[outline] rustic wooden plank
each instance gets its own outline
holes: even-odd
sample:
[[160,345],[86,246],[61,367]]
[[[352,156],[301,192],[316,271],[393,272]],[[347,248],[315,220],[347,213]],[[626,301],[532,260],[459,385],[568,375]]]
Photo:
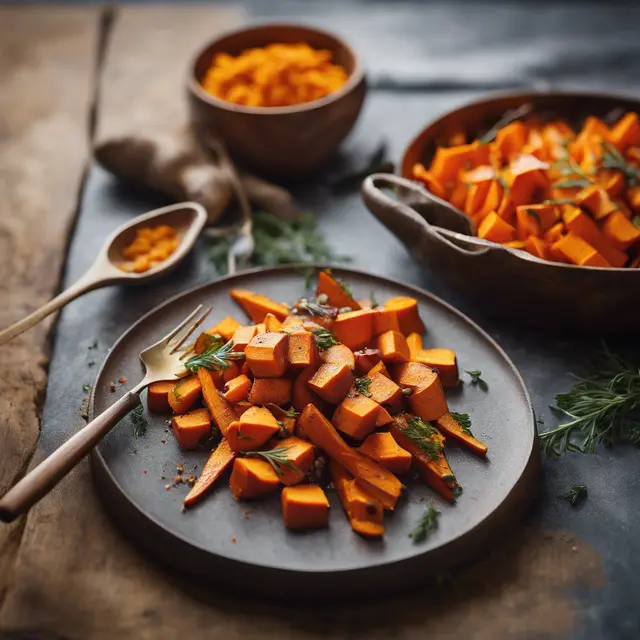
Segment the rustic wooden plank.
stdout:
[[[92,99],[99,9],[35,8],[0,7],[0,194],[0,326],[4,327],[46,302],[56,292],[70,229],[75,215],[78,193],[88,156],[88,120]],[[45,389],[49,334],[52,323],[51,319],[0,348],[0,414],[4,422],[0,433],[0,492],[4,492],[25,470],[34,452],[39,432],[39,414]],[[0,603],[6,586],[24,522],[0,529]]]

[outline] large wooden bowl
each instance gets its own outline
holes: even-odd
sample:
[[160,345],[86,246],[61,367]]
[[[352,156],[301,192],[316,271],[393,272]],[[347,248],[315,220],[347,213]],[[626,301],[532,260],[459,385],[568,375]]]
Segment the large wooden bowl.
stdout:
[[[434,196],[410,178],[413,165],[418,162],[428,165],[434,153],[437,140],[460,128],[473,134],[488,130],[506,112],[530,103],[535,112],[554,114],[578,123],[588,114],[603,117],[617,109],[640,111],[640,101],[625,97],[576,93],[529,93],[497,97],[473,103],[446,114],[422,130],[406,149],[402,162],[402,177],[389,174],[373,174],[363,184],[363,199],[370,211],[405,244],[414,256],[448,281],[453,286],[496,315],[505,315],[520,321],[545,327],[595,331],[636,330],[640,327],[640,269],[584,267],[545,261],[523,252],[477,238],[466,216],[448,203]],[[385,187],[395,189],[395,197],[384,191]]]
[[[187,83],[191,115],[197,131],[204,136],[212,134],[223,140],[232,156],[242,164],[263,175],[279,178],[295,178],[309,173],[327,160],[351,130],[360,113],[366,90],[364,69],[358,56],[347,44],[335,35],[309,27],[283,24],[271,24],[247,28],[228,33],[206,45],[196,56],[191,66]],[[342,66],[349,75],[349,79],[341,89],[321,99],[299,105],[279,107],[251,107],[238,105],[216,98],[205,91],[201,83],[215,55],[221,51],[237,55],[247,48],[260,47],[276,42],[283,43],[305,42],[315,49],[329,49],[333,55],[333,62]]]

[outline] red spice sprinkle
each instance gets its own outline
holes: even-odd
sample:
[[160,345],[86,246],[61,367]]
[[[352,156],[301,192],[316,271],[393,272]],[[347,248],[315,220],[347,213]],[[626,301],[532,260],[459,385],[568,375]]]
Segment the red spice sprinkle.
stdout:
[[142,473],[145,474],[147,473],[147,470],[146,469],[142,469]]
[[166,444],[166,440],[164,439],[162,439],[161,442],[162,444]]
[[231,542],[235,544],[236,543],[236,539],[234,536],[232,539],[231,537]]
[[126,383],[129,380],[125,377],[120,377],[119,379],[119,383],[122,384]]
[[165,487],[165,491],[169,491],[171,489],[171,485],[170,484],[166,484]]
[[116,391],[116,387],[115,383],[111,382],[110,384],[109,382],[109,388],[111,392],[115,392]]

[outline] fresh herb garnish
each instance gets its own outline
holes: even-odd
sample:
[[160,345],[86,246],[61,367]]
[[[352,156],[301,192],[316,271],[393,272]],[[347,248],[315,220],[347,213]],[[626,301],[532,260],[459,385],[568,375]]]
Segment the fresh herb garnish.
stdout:
[[[538,434],[543,451],[550,457],[559,457],[563,452],[595,453],[598,445],[611,446],[621,441],[629,441],[634,444],[640,444],[640,368],[613,354],[605,348],[602,362],[589,377],[571,376],[577,381],[569,391],[557,395],[554,409],[568,416],[570,420],[549,431]],[[573,442],[574,435],[581,439],[580,445]]]
[[468,413],[464,413],[450,412],[450,414],[460,425],[464,433],[472,437],[473,437],[471,430],[472,422],[470,417]]
[[[270,213],[259,211],[253,214],[253,232],[255,247],[250,260],[250,266],[268,266],[301,263],[306,264],[318,262],[339,263],[349,262],[350,258],[338,255],[332,250],[317,227],[317,219],[312,213],[301,213],[293,220],[284,220]],[[208,238],[208,255],[219,274],[225,274],[227,270],[227,259],[230,248],[236,240],[235,236],[219,238]]]
[[216,333],[215,334],[203,333],[204,337],[202,338],[203,346],[202,352],[209,349],[216,348],[217,349],[224,346],[225,342],[224,338],[220,334]]
[[441,513],[430,504],[422,515],[409,535],[415,545],[427,539],[430,533],[438,527],[438,518]]
[[533,217],[542,228],[542,223],[539,215],[535,210],[530,208],[526,208],[525,210],[527,214]]
[[89,393],[91,391],[91,387],[92,386],[84,384],[86,385],[83,385],[82,389],[85,393]]
[[380,306],[379,302],[378,302],[374,291],[370,292],[370,297],[371,309],[375,309],[379,307]]
[[432,424],[417,417],[411,417],[406,420],[407,427],[402,428],[402,433],[409,438],[423,451],[428,454],[431,460],[439,458],[443,450],[442,440],[437,437],[439,432]]
[[231,340],[221,347],[215,344],[201,354],[193,356],[184,363],[185,368],[191,373],[195,373],[200,368],[204,368],[215,371],[229,368],[231,366],[230,361],[243,359],[246,355],[242,352],[233,351],[234,344]]
[[142,406],[137,406],[130,414],[133,425],[133,434],[134,438],[141,437],[145,433],[148,426],[148,423],[144,415],[144,411]]
[[510,188],[506,180],[503,176],[498,176],[497,179],[498,183],[500,184],[503,189],[505,195],[509,195],[510,193]]
[[640,216],[638,215],[634,215],[631,221],[632,223],[636,228],[640,228]]
[[318,349],[325,350],[340,343],[335,338],[333,333],[326,329],[322,328],[318,328],[313,331],[312,332],[314,336]]
[[380,172],[393,172],[393,164],[388,158],[388,145],[386,141],[380,142],[380,144],[369,158],[364,168],[349,172],[344,175],[337,178],[330,183],[330,188],[335,192],[341,192],[356,189],[360,186],[361,182],[370,174]]
[[587,497],[587,489],[586,485],[575,485],[570,487],[568,493],[562,496],[561,497],[569,501],[572,506],[575,506],[585,498]]
[[292,407],[287,410],[283,409],[281,409],[281,410],[286,417],[291,418],[295,418],[301,413],[294,408]]
[[478,370],[465,370],[466,373],[471,376],[471,384],[475,386],[476,385],[482,390],[486,392],[489,388],[487,383],[482,377],[482,371]]
[[291,447],[279,447],[266,451],[245,452],[243,455],[246,457],[256,457],[267,461],[273,468],[280,478],[283,475],[285,470],[289,469],[295,472],[300,472],[300,470],[295,463],[286,456],[286,453]]
[[515,121],[529,114],[533,108],[531,104],[526,104],[516,109],[508,112],[499,120],[496,123],[493,127],[482,136],[477,139],[480,144],[487,144],[493,141],[496,137],[500,129],[501,129]]
[[602,143],[603,152],[602,161],[602,168],[610,170],[616,170],[622,172],[627,186],[634,186],[640,179],[640,171],[628,164],[624,157],[615,146],[608,142],[604,141]]
[[338,279],[336,279],[336,281],[344,293],[348,296],[352,298],[353,298],[353,291],[351,287],[346,281]]
[[367,397],[371,397],[370,387],[372,383],[372,379],[367,377],[363,377],[359,378],[356,378],[354,382],[354,386],[357,392],[362,395]]

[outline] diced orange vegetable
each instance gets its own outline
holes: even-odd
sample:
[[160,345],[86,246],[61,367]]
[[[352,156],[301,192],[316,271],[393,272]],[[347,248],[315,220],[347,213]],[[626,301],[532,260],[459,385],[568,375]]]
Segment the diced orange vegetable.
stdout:
[[301,369],[310,366],[317,366],[319,359],[319,354],[315,339],[312,333],[305,331],[297,331],[289,334],[288,349],[288,360],[289,366],[295,369]]
[[582,190],[576,196],[576,202],[590,211],[590,212],[597,221],[601,220],[617,209],[617,205],[611,200],[608,193],[603,189],[596,185],[582,188]]
[[380,373],[389,379],[391,379],[391,376],[386,367],[385,363],[381,361],[374,365],[371,369],[367,374],[369,377],[373,377],[376,373]]
[[628,194],[629,202],[631,206],[635,212],[640,212],[640,186],[636,186],[629,189]]
[[320,355],[323,363],[330,364],[335,364],[339,365],[346,364],[352,371],[355,367],[355,357],[353,352],[350,348],[343,344],[337,344],[339,345],[334,345],[322,351]]
[[515,249],[522,250],[526,249],[525,248],[525,242],[518,240],[513,240],[515,241],[510,241],[502,244],[505,246],[508,247]]
[[191,412],[177,415],[172,418],[172,427],[175,436],[181,449],[185,450],[194,449],[200,441],[211,434],[211,417],[207,408],[197,409]]
[[564,227],[563,222],[558,222],[551,227],[544,235],[544,238],[548,243],[553,244],[559,240],[563,235],[564,231]]
[[254,323],[262,323],[267,313],[271,313],[277,318],[282,321],[288,316],[289,310],[287,306],[276,302],[263,295],[254,293],[250,291],[242,289],[232,289],[230,292],[231,297],[238,303],[252,320]]
[[438,147],[430,168],[430,173],[444,186],[455,180],[460,170],[469,162],[476,165],[487,164],[489,150],[487,145],[480,145],[476,143],[465,145],[461,145],[453,147]]
[[446,436],[455,439],[482,457],[486,456],[487,450],[487,446],[464,430],[459,422],[448,412],[435,421],[437,428]]
[[439,180],[428,171],[425,168],[422,164],[419,163],[413,166],[413,177],[423,183],[430,192],[437,197],[442,198],[446,198],[446,190]]
[[147,395],[147,406],[149,411],[153,413],[160,414],[169,413],[171,409],[168,397],[176,383],[174,379],[173,381],[162,381],[151,383],[148,388]]
[[378,432],[368,436],[358,450],[368,457],[378,462],[387,469],[396,474],[400,474],[407,473],[410,469],[412,458],[411,454],[407,451],[399,446],[393,437],[389,432]]
[[348,307],[353,310],[359,310],[360,306],[345,289],[340,282],[333,278],[333,276],[326,271],[321,271],[318,275],[318,280],[316,296],[323,294],[327,296],[329,305],[338,308]]
[[367,436],[375,427],[379,409],[379,405],[370,398],[359,394],[348,394],[337,408],[332,419],[333,424],[338,430],[355,439],[361,440]]
[[[615,211],[608,216],[603,223],[602,230],[607,239],[620,251],[626,251],[640,239],[640,230],[619,211]],[[612,262],[613,266],[623,266],[617,265]],[[606,254],[602,254],[606,259]]]
[[289,337],[286,333],[270,332],[255,335],[245,349],[246,361],[254,376],[259,377],[281,377],[286,373],[288,366],[288,341]]
[[232,340],[234,344],[234,351],[240,351],[244,352],[246,347],[256,334],[257,330],[256,325],[240,326],[234,333]]
[[286,527],[291,529],[302,530],[321,528],[328,526],[329,510],[329,502],[323,490],[318,485],[300,485],[293,487],[287,487],[282,491],[281,498],[283,518]]
[[288,378],[255,378],[251,387],[248,397],[249,402],[260,405],[271,403],[281,406],[290,404],[292,396],[292,387],[293,381]]
[[474,224],[479,225],[489,213],[496,210],[500,205],[502,200],[503,190],[499,182],[497,180],[491,182],[484,201],[481,206],[473,216]]
[[194,353],[199,354],[203,353],[212,346],[212,344],[216,341],[216,337],[214,337],[214,327],[205,332],[201,333],[198,337],[196,341],[193,346]]
[[341,465],[331,458],[330,463],[330,471],[332,480],[345,512],[354,531],[366,537],[379,537],[384,534],[383,517],[383,507],[380,501],[356,485],[354,477]]
[[558,219],[556,208],[554,205],[542,205],[521,205],[516,207],[517,229],[518,238],[524,241],[529,235],[540,235],[555,224]]
[[371,372],[366,376],[372,380],[369,386],[369,391],[371,395],[371,399],[380,405],[392,411],[398,411],[402,406],[402,390],[389,376],[381,371],[378,371],[372,374]]
[[297,420],[302,424],[305,436],[329,456],[345,467],[354,476],[359,487],[363,489],[381,502],[386,509],[393,510],[402,490],[402,486],[398,479],[390,472],[380,465],[347,445],[332,425],[320,412],[314,405],[307,405]]
[[373,334],[373,311],[369,309],[362,309],[338,314],[333,325],[333,331],[337,340],[352,350],[356,350],[365,346],[371,341]]
[[382,359],[386,363],[394,363],[405,362],[410,359],[410,351],[407,342],[402,333],[395,331],[388,331],[379,335],[377,339],[377,346],[381,353]]
[[384,305],[386,308],[396,312],[401,332],[405,335],[415,332],[420,334],[424,333],[425,329],[424,325],[420,317],[416,298],[401,296],[387,300]]
[[263,322],[256,325],[256,335],[266,333],[266,327],[264,322]]
[[353,383],[353,374],[348,365],[344,364],[340,365],[336,364],[322,364],[308,382],[309,387],[322,398],[331,404],[338,404],[347,394]]
[[379,404],[378,408],[378,412],[376,420],[376,428],[381,427],[387,425],[392,422],[393,418],[387,409]]
[[235,458],[236,453],[232,451],[226,439],[223,439],[211,454],[196,482],[185,498],[184,503],[184,507],[189,507],[195,503],[209,491],[224,472],[231,464]]
[[225,399],[231,403],[234,404],[246,399],[251,388],[251,381],[246,375],[242,374],[225,383],[224,394]]
[[218,390],[215,385],[215,379],[212,371],[204,368],[199,368],[197,373],[202,387],[202,393],[205,404],[209,410],[212,419],[220,431],[223,437],[226,437],[228,429],[232,422],[236,420],[236,414],[228,401],[220,395]]
[[409,362],[395,367],[393,374],[399,386],[409,388],[412,392],[408,399],[412,412],[426,421],[433,421],[448,411],[447,404],[439,375],[430,367],[420,363]]
[[242,400],[235,404],[234,403],[233,409],[237,417],[238,418],[242,416],[244,412],[245,412],[249,409],[255,405],[246,400]]
[[172,411],[176,414],[183,414],[190,410],[196,403],[199,399],[201,395],[202,387],[198,377],[194,375],[190,375],[177,381],[168,395],[168,401]]
[[532,235],[527,238],[524,249],[532,255],[542,259],[549,259],[549,246],[547,242],[541,238]]
[[631,145],[640,145],[640,125],[638,121],[638,114],[634,112],[629,112],[618,121],[616,125],[612,127],[609,138],[612,144],[622,151]]
[[233,338],[235,332],[241,325],[237,320],[230,316],[227,316],[214,327],[209,333],[219,333],[227,342]]
[[309,367],[302,370],[293,383],[292,398],[292,404],[297,411],[302,411],[307,404],[313,404],[320,407],[323,412],[325,408],[325,402],[309,387],[308,382],[312,379],[316,372],[315,367]]
[[422,349],[416,358],[413,358],[414,361],[424,364],[432,368],[437,370],[441,381],[444,387],[454,387],[458,385],[459,380],[457,360],[455,351],[443,348],[436,348],[432,349]]
[[313,466],[314,458],[314,448],[311,443],[298,437],[292,436],[282,440],[277,443],[276,447],[286,449],[285,455],[287,459],[294,466],[284,465],[281,467],[280,480],[283,484],[290,486],[303,482]]
[[464,212],[473,219],[483,206],[486,201],[490,186],[490,182],[479,182],[481,183],[472,184],[468,189],[464,205]]
[[400,331],[400,327],[396,310],[387,308],[383,306],[384,307],[378,307],[373,310],[373,335],[376,336],[390,330]]
[[[389,428],[392,436],[401,447],[410,453],[428,485],[446,500],[453,503],[460,488],[444,454],[443,449],[436,455],[432,455],[423,449],[418,442],[406,435],[408,417],[405,413],[394,417],[394,421]],[[437,431],[430,439],[439,444],[442,449],[445,438]]]
[[236,458],[233,465],[233,470],[230,479],[230,488],[236,500],[243,499],[259,498],[278,489],[280,482],[279,477],[271,464],[264,460],[256,458]]
[[510,160],[520,154],[528,138],[528,127],[522,122],[517,120],[507,125],[499,130],[496,136],[494,144],[496,148],[504,159]]
[[552,248],[560,252],[568,261],[578,265],[598,267],[609,267],[611,266],[597,250],[581,238],[573,233],[569,233],[554,244]]
[[355,373],[360,376],[367,374],[377,363],[381,361],[381,354],[378,349],[366,348],[365,349],[359,350],[353,353],[355,366]]
[[231,423],[227,432],[226,436],[230,446],[234,451],[253,451],[265,444],[269,439],[279,432],[279,426],[276,420],[269,410],[263,407],[254,406],[245,411],[238,420]]
[[478,237],[484,239],[499,243],[511,241],[515,239],[516,231],[514,227],[498,216],[497,212],[492,212],[487,215],[478,228]]
[[412,333],[407,336],[407,347],[408,345],[411,360],[415,360],[418,355],[422,349],[423,345],[422,336],[417,333]]
[[265,327],[266,332],[278,332],[282,331],[283,325],[281,321],[277,317],[271,313],[268,313],[265,317],[264,321]]

